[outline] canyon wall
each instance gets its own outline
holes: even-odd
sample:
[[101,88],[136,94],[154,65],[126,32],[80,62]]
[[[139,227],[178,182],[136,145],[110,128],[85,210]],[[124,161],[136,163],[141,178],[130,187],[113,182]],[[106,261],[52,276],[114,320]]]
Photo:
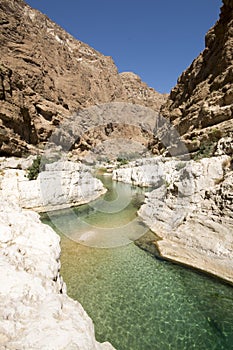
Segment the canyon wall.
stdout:
[[161,108],[161,115],[173,125],[181,137],[181,144],[179,137],[170,138],[165,126],[161,131],[159,143],[161,149],[167,148],[168,152],[173,155],[184,153],[186,151],[194,154],[201,151],[207,156],[212,155],[217,142],[221,137],[233,135],[233,44],[233,4],[231,0],[223,0],[223,5],[221,9],[220,17],[216,24],[207,32],[205,39],[205,49],[192,63],[188,69],[184,71],[179,78],[176,86],[171,91],[167,101]]
[[34,152],[38,145],[42,146],[57,126],[72,115],[80,110],[97,104],[108,103],[115,101],[127,102],[152,108],[154,111],[158,111],[166,96],[157,92],[141,81],[139,77],[132,73],[119,73],[111,57],[105,56],[81,41],[77,40],[40,12],[31,8],[22,0],[2,0],[0,4],[0,24],[1,28],[0,37],[1,52],[0,71],[0,154],[20,156],[25,153]]

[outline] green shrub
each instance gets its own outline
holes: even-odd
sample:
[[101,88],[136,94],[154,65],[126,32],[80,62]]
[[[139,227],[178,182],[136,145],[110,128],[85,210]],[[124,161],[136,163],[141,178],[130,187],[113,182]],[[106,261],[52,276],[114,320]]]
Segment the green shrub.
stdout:
[[38,176],[40,171],[41,161],[41,156],[37,156],[37,158],[33,160],[33,162],[31,166],[29,166],[27,170],[28,172],[27,176],[29,180],[36,180]]
[[215,142],[208,142],[203,144],[202,144],[199,149],[196,153],[193,158],[195,160],[199,160],[203,158],[208,158],[212,156],[214,152],[215,146]]
[[122,156],[118,156],[117,158],[117,162],[121,163],[120,164],[120,165],[124,165],[129,163],[129,161],[126,157]]
[[163,183],[167,189],[170,185],[170,184],[166,179],[163,179]]
[[135,152],[131,152],[133,153],[120,153],[117,158],[117,161],[121,164],[119,165],[124,165],[130,163],[128,162],[136,159],[140,157],[139,153]]

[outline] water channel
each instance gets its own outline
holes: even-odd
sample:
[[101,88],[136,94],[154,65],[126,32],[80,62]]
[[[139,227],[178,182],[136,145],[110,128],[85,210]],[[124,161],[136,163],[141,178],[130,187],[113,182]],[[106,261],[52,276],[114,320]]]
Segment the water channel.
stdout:
[[78,300],[91,317],[95,325],[96,337],[99,342],[110,341],[117,350],[232,350],[233,338],[233,288],[215,279],[186,268],[158,259],[136,246],[133,241],[148,230],[139,219],[136,213],[143,200],[143,190],[124,184],[114,182],[108,177],[101,177],[108,191],[102,198],[88,205],[83,205],[75,208],[62,210],[42,215],[42,221],[50,225],[57,231],[61,238],[61,273],[67,285],[68,293],[71,297]]

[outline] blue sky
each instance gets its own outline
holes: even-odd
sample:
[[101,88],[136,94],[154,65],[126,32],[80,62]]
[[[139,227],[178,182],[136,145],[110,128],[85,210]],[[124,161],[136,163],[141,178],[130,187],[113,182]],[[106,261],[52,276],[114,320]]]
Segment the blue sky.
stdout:
[[91,46],[105,55],[111,56],[118,68],[119,72],[126,71],[132,71],[137,74],[150,86],[161,92],[169,92],[176,83],[178,77],[192,62],[195,57],[204,49],[204,37],[209,28],[213,26],[219,17],[222,0],[91,0],[25,0],[29,5],[40,10],[75,37]]

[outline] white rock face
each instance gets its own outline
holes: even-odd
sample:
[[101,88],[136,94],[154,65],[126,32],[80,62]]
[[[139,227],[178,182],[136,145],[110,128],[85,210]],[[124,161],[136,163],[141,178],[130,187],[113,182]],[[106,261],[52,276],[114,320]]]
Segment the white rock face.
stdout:
[[222,163],[228,160],[227,156],[218,157],[214,158],[214,161],[210,158],[203,159],[197,162],[192,160],[185,161],[158,156],[158,157],[151,158],[138,161],[132,162],[130,166],[114,170],[113,175],[113,179],[127,183],[131,183],[134,185],[145,187],[153,187],[157,188],[163,185],[167,187],[178,181],[182,187],[179,188],[180,191],[190,194],[198,191],[202,188],[212,186],[215,182],[223,177]]
[[[60,267],[60,255],[59,236],[48,226],[41,223],[38,214],[33,211],[22,209],[18,206],[43,208],[54,205],[64,205],[66,199],[69,205],[82,202],[86,202],[100,194],[103,190],[102,184],[87,173],[87,168],[74,163],[68,162],[56,164],[50,164],[44,173],[40,174],[45,188],[43,196],[39,179],[35,181],[28,181],[23,170],[13,169],[16,165],[15,160],[8,161],[8,169],[1,170],[0,235],[0,274],[1,278],[0,289],[0,349],[11,350],[108,350],[115,349],[108,343],[99,344],[95,339],[93,323],[80,304],[67,296],[66,287],[59,273]],[[84,185],[84,191],[80,192],[80,187]]]
[[105,192],[102,182],[92,176],[88,167],[80,163],[76,163],[69,161],[59,161],[45,166],[45,171],[41,172],[36,180],[29,181],[25,174],[27,174],[25,170],[13,169],[4,169],[3,171],[4,175],[1,180],[1,187],[6,197],[23,208],[32,208],[39,211],[46,211],[64,208],[71,206],[83,204],[95,199]]
[[233,283],[233,263],[232,259],[233,253],[233,180],[233,173],[230,169],[230,157],[225,155],[211,158],[205,158],[198,161],[180,161],[173,159],[159,157],[136,163],[132,163],[131,167],[115,170],[113,177],[117,180],[144,186],[153,186],[157,188],[148,194],[145,203],[140,209],[138,213],[157,236],[161,238],[156,244],[161,256],[176,261],[192,266],[218,276]]
[[60,265],[59,258],[60,254],[59,237],[50,227],[41,223],[39,219],[39,215],[34,212],[21,209],[4,199],[0,204],[0,274],[1,278],[0,289],[0,349],[22,349],[39,350],[80,349],[85,350],[114,349],[109,343],[100,344],[95,340],[93,323],[80,304],[67,296],[65,286],[59,273]]

